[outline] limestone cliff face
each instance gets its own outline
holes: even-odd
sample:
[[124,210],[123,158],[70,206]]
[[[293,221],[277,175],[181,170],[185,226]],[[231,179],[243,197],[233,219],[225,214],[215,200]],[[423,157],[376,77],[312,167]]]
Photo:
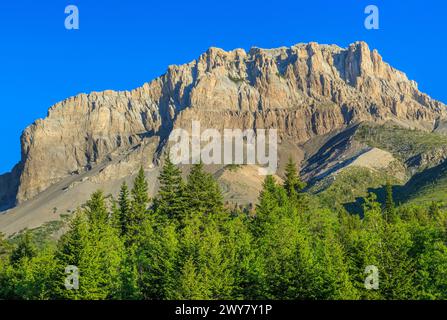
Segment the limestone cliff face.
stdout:
[[[347,48],[313,43],[296,45],[289,48],[267,49],[252,48],[249,52],[239,49],[228,52],[212,47],[195,61],[181,66],[170,66],[166,74],[135,90],[122,92],[107,91],[96,93],[77,95],[53,106],[44,120],[38,120],[24,131],[21,139],[22,147],[22,161],[13,175],[17,185],[14,192],[4,185],[11,176],[0,177],[0,195],[15,193],[16,202],[20,203],[31,198],[65,177],[78,174],[126,153],[124,158],[113,165],[121,168],[120,175],[124,174],[143,161],[132,150],[144,150],[149,140],[151,145],[156,141],[158,146],[149,148],[153,154],[149,158],[156,162],[159,152],[173,127],[191,127],[191,120],[200,120],[203,127],[224,128],[277,128],[281,138],[286,138],[299,145],[316,136],[325,134],[363,120],[374,121],[392,121],[407,126],[433,131],[435,125],[447,117],[446,106],[419,92],[416,83],[384,62],[376,50],[371,51],[365,43],[357,42]],[[144,166],[149,166],[148,159],[146,154]]]

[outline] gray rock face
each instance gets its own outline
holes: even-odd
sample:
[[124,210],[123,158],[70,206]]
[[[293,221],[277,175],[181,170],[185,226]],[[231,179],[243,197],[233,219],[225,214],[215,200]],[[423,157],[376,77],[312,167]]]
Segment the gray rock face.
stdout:
[[[292,141],[298,146],[317,136],[326,134],[364,120],[378,122],[391,121],[422,130],[431,130],[446,117],[446,106],[418,91],[417,85],[404,74],[385,63],[376,51],[371,51],[365,43],[357,42],[344,49],[333,45],[299,44],[289,48],[267,49],[252,48],[249,52],[239,49],[228,52],[213,47],[191,63],[179,66],[170,66],[166,74],[132,91],[117,92],[111,91],[79,95],[61,102],[50,108],[46,118],[35,122],[24,131],[21,138],[22,154],[21,162],[12,173],[0,177],[0,202],[5,206],[10,202],[20,203],[30,199],[66,177],[87,171],[96,165],[105,163],[118,156],[127,155],[113,168],[119,168],[119,176],[133,173],[142,163],[146,168],[156,162],[170,132],[175,127],[191,128],[191,120],[200,120],[204,128],[278,128],[280,140]],[[110,169],[96,176],[96,180],[112,179],[114,171]]]

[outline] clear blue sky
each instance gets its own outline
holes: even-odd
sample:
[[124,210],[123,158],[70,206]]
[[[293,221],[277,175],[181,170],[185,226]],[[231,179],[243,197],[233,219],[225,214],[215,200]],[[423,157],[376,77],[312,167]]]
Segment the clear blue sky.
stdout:
[[[211,45],[226,49],[258,47],[266,48],[291,45],[301,42],[333,43],[344,46],[357,40],[364,40],[383,55],[384,59],[418,82],[421,89],[435,98],[447,102],[444,78],[447,73],[447,3],[439,0],[416,1],[412,0],[308,0],[254,1],[250,0],[190,1],[111,0],[0,0],[0,128],[1,150],[0,172],[7,172],[20,158],[19,138],[22,130],[36,119],[45,117],[48,108],[60,100],[79,93],[109,89],[122,90],[134,88],[164,73],[168,65],[186,63],[196,58]],[[380,8],[380,30],[370,31],[364,28],[364,8],[371,3]],[[80,30],[70,32],[64,28],[65,7],[70,4],[78,5],[80,13]]]

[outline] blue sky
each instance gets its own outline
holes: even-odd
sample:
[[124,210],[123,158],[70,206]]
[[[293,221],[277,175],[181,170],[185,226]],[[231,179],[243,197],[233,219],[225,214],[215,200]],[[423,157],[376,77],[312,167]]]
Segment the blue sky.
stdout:
[[[291,46],[296,43],[313,41],[344,46],[358,40],[367,41],[371,47],[379,50],[385,60],[418,82],[421,90],[440,100],[447,102],[444,78],[447,73],[447,29],[446,25],[447,5],[445,1],[433,0],[418,1],[378,0],[326,0],[238,1],[232,0],[216,1],[83,0],[1,0],[0,5],[0,126],[1,151],[0,173],[8,171],[20,160],[20,135],[23,129],[36,119],[45,117],[48,108],[60,100],[79,93],[108,89],[123,90],[135,88],[164,73],[168,65],[186,63],[196,58],[211,45],[229,50],[236,48]],[[368,30],[364,28],[364,8],[371,3],[380,8],[380,30]],[[65,8],[69,4],[77,5],[80,12],[80,29],[68,31],[64,28]]]

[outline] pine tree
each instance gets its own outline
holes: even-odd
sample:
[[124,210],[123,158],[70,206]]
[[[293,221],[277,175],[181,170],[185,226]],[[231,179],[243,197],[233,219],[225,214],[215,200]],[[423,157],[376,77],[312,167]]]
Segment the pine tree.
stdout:
[[121,186],[120,191],[118,202],[119,206],[119,223],[121,235],[123,235],[127,234],[128,225],[128,221],[132,207],[131,209],[131,201],[129,197],[129,192],[127,184],[124,181]]
[[125,197],[123,199],[123,209],[128,210],[127,217],[123,218],[124,222],[124,227],[127,237],[128,245],[138,242],[140,238],[141,232],[141,226],[143,222],[147,216],[148,212],[149,200],[148,189],[148,185],[143,168],[141,167],[134,181],[134,185],[131,191],[132,196],[131,209],[126,208]]
[[139,268],[141,280],[141,291],[145,299],[172,299],[178,286],[178,257],[181,252],[178,247],[179,238],[179,234],[177,230],[177,226],[172,220],[164,219],[161,221],[157,221],[155,229],[147,226],[145,234],[139,247]]
[[190,256],[182,266],[179,277],[179,283],[178,287],[173,294],[172,299],[181,300],[181,299],[190,300],[203,300],[208,297],[203,279],[200,278],[201,275],[197,273],[197,271],[193,260]]
[[276,209],[281,205],[280,200],[280,194],[281,190],[278,187],[274,178],[269,174],[264,180],[263,184],[263,188],[258,198],[258,203],[256,206],[256,218],[253,224],[253,230],[257,235],[261,235],[263,231],[263,226],[267,223],[271,222],[274,217],[273,215],[277,212]]
[[103,192],[99,190],[93,193],[90,198],[87,202],[85,206],[86,206],[86,212],[91,223],[100,225],[104,225],[109,223],[109,213],[106,204]]
[[181,220],[185,213],[186,209],[186,205],[184,195],[185,186],[181,175],[181,171],[173,164],[168,156],[159,177],[160,186],[157,198],[154,202],[155,213],[161,218],[173,218]]
[[[57,268],[56,279],[53,281],[59,285],[55,291],[56,298],[69,299],[109,299],[120,297],[121,279],[121,273],[120,271],[124,257],[124,250],[122,241],[119,237],[118,232],[114,227],[107,223],[101,225],[97,223],[96,217],[86,210],[77,213],[72,222],[68,231],[61,239],[56,254]],[[79,274],[79,290],[67,290],[64,285],[67,277],[65,270],[67,266],[74,266],[78,268]],[[93,216],[93,220],[89,219]]]
[[359,294],[352,281],[350,273],[349,275],[350,263],[347,254],[333,230],[330,228],[324,232],[321,240],[317,238],[314,251],[316,264],[313,271],[314,279],[311,281],[314,283],[313,296],[318,299],[343,300],[359,299]]
[[12,251],[10,259],[11,263],[14,264],[19,262],[23,259],[25,258],[30,259],[36,256],[37,254],[37,249],[33,242],[32,237],[29,231],[28,231],[21,237],[19,242],[16,248]]
[[284,187],[289,197],[293,199],[297,197],[299,193],[301,193],[306,186],[306,184],[302,181],[301,180],[298,174],[296,164],[292,159],[290,156],[289,159],[285,169],[285,174]]
[[214,179],[211,174],[207,173],[203,170],[203,166],[200,162],[199,164],[194,164],[189,174],[185,192],[185,200],[187,204],[186,208],[188,213],[217,215],[222,213],[224,208],[223,199],[219,186]]
[[438,203],[434,201],[433,200],[429,207],[428,212],[429,215],[431,219],[433,219],[436,221],[438,221],[442,219],[442,214],[440,208],[440,203]]
[[364,289],[365,273],[366,266],[375,266],[379,272],[379,290],[360,290],[363,299],[402,299],[410,293],[413,279],[411,274],[413,269],[411,256],[409,254],[409,246],[411,242],[408,232],[403,228],[401,222],[392,220],[388,223],[375,194],[371,193],[365,200],[364,209],[364,218],[359,231],[354,237],[354,250],[353,260],[358,269],[354,273],[359,289]]
[[415,262],[410,251],[412,248],[412,242],[411,235],[404,223],[394,221],[385,225],[382,242],[383,246],[380,256],[380,265],[376,265],[381,271],[381,281],[379,290],[383,298],[388,300],[392,299],[407,300],[415,299],[415,287],[414,278]]
[[413,236],[416,240],[416,242],[413,247],[422,249],[417,250],[417,264],[416,268],[417,272],[415,279],[417,291],[417,299],[432,300],[436,299],[441,300],[447,300],[447,246],[440,233],[434,232],[434,229],[419,226],[419,228],[415,228]]
[[268,175],[264,180],[263,184],[263,188],[258,198],[257,211],[256,210],[257,215],[266,214],[270,212],[276,207],[278,206],[277,199],[277,185],[275,180],[272,175]]
[[393,198],[393,192],[391,182],[387,181],[385,189],[386,189],[386,197],[384,211],[385,219],[386,221],[390,221],[395,218],[394,217],[395,210],[395,206]]
[[257,254],[262,256],[262,267],[259,280],[257,298],[260,299],[310,299],[316,290],[314,289],[319,284],[312,280],[316,278],[315,269],[315,263],[313,255],[312,241],[312,234],[301,225],[299,217],[294,209],[289,206],[277,208],[274,214],[275,219],[270,222],[265,224],[262,234],[257,236]]
[[111,203],[111,207],[110,212],[111,210],[110,222],[111,226],[113,226],[117,231],[118,229],[120,236],[121,234],[122,227],[121,222],[121,214],[118,202],[113,198],[112,197]]
[[146,213],[149,202],[148,188],[148,184],[145,175],[144,169],[141,167],[134,181],[134,185],[132,189],[132,209],[140,211],[139,213],[142,214]]
[[6,265],[3,269],[1,259],[0,262],[0,299],[29,300],[45,300],[54,298],[54,291],[55,284],[54,279],[54,275],[56,271],[56,267],[52,248],[46,247],[32,256],[24,256],[12,264]]
[[119,290],[119,295],[120,299],[128,300],[132,300],[141,299],[142,297],[141,291],[139,285],[139,281],[140,279],[138,271],[138,258],[137,253],[136,246],[126,248],[125,256],[123,259],[120,271],[121,282],[121,286]]
[[5,238],[4,234],[0,232],[0,260],[5,257],[9,254],[11,249],[11,245],[5,240]]
[[63,257],[64,262],[68,265],[76,265],[81,259],[81,255],[82,249],[85,243],[85,239],[88,237],[89,229],[89,225],[88,218],[84,211],[79,211],[74,214],[72,219],[69,224],[69,228],[68,232],[64,234],[58,244],[59,244],[58,253],[60,257],[64,256]]
[[[181,230],[180,239],[180,249],[181,255],[179,259],[180,272],[178,282],[181,287],[176,287],[174,293],[170,298],[177,299],[229,299],[233,290],[235,281],[232,267],[234,262],[228,241],[229,239],[222,234],[222,230],[221,222],[210,219],[200,219],[200,216],[194,214],[189,218],[185,219],[185,227]],[[196,283],[191,283],[194,278]]]

